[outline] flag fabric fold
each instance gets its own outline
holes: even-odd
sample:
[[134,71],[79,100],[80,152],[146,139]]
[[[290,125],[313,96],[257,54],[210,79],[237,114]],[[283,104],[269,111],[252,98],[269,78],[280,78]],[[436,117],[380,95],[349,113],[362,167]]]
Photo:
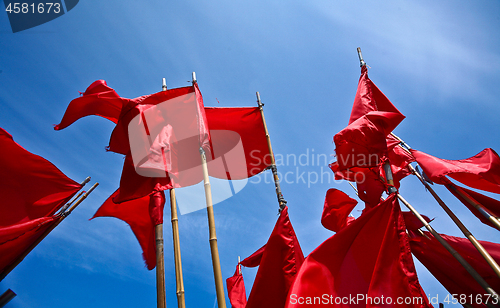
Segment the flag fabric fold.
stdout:
[[228,297],[229,297],[232,308],[245,308],[246,304],[247,304],[245,287],[243,278],[242,274],[240,270],[240,266],[239,263],[236,267],[236,270],[233,276],[226,279],[226,284],[228,292]]
[[352,219],[347,218],[356,205],[357,201],[351,198],[343,192],[337,189],[331,189],[328,190],[325,197],[325,201],[322,215],[321,219],[321,223],[325,228],[335,232],[339,231],[348,225],[348,223],[352,221]]
[[[441,244],[428,232],[424,232],[425,236],[415,236],[411,238],[410,243],[412,253],[451,294],[457,294],[470,305],[475,308],[486,307],[483,295],[485,291]],[[460,255],[464,257],[485,281],[495,290],[500,290],[500,280],[477,250],[468,239],[440,234]],[[500,244],[483,241],[479,241],[497,263],[500,263]],[[479,296],[483,299],[482,303],[478,300]]]
[[[397,200],[396,194],[391,194],[386,200],[375,207],[368,210],[350,224],[328,239],[307,256],[289,292],[285,307],[322,307],[326,305],[333,307],[428,307],[432,307],[429,302],[419,283],[411,255],[403,218]],[[402,298],[411,299],[411,304],[397,301]]]
[[437,158],[426,153],[415,150],[410,151],[427,176],[434,182],[440,184],[446,184],[445,176],[448,176],[465,185],[470,187],[495,193],[500,193],[500,158],[496,152],[490,148],[486,148],[476,155],[467,159],[457,160],[450,160]]
[[287,299],[288,291],[293,282],[298,271],[302,264],[304,257],[288,215],[288,209],[286,206],[281,212],[273,231],[265,247],[260,249],[256,254],[262,254],[258,271],[247,303],[246,308],[267,308],[284,307]]

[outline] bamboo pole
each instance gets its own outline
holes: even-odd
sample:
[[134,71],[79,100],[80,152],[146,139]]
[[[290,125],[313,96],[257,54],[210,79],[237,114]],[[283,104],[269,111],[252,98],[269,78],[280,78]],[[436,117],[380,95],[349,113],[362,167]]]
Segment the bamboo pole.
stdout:
[[[428,183],[425,180],[416,170],[410,163],[408,167],[412,174],[415,175],[424,186],[431,194],[437,202],[448,215],[464,235],[478,251],[495,273],[500,279],[500,267],[498,264],[461,221],[451,210]],[[391,134],[405,145],[404,149],[410,154],[412,153],[408,150],[412,148],[393,133]]]
[[155,226],[156,253],[156,274],[157,296],[157,308],[166,308],[166,300],[165,281],[164,252],[163,229],[163,224],[159,224]]
[[[442,238],[440,234],[435,231],[430,225],[399,193],[398,197],[402,202],[419,220],[425,227],[443,247],[451,253],[452,255],[478,283],[487,293],[495,297],[500,296],[489,285],[476,271],[447,241]],[[495,307],[494,305],[490,304],[487,306]]]
[[445,178],[444,179],[446,183],[446,186],[454,191],[464,199],[484,216],[493,226],[499,230],[500,230],[500,222],[498,218],[494,216],[470,195],[460,187],[453,184],[449,179]]
[[263,108],[264,104],[261,101],[259,92],[256,92],[258,106],[260,110],[263,122],[268,147],[271,160],[271,165],[270,167],[272,171],[276,190],[277,199],[279,204],[280,212],[283,210],[287,203],[282,194],[280,186],[280,180],[277,172],[277,168],[273,151],[272,147],[269,133],[265,119]]
[[[157,300],[157,308],[166,308],[166,296],[165,275],[164,252],[163,224],[164,223],[155,225],[155,231],[156,265],[156,278]],[[167,87],[165,77],[162,80],[162,91],[166,91]],[[153,143],[150,135],[149,138],[150,145]],[[152,198],[158,197],[153,194],[149,197]]]
[[6,267],[0,275],[0,281],[2,281],[18,264],[24,260],[24,259],[38,244],[72,212],[77,206],[83,202],[87,197],[99,184],[95,183],[89,190],[81,196],[76,203],[75,203],[66,211],[57,215],[56,214],[57,218],[53,224],[32,244],[10,265]]
[[[396,189],[396,194],[401,201],[419,220],[434,237],[443,247],[451,253],[453,257],[457,260],[485,291],[494,296],[498,297],[498,295],[489,285],[477,272],[455,249],[446,241],[442,238],[440,234],[436,232],[424,218],[399,194]],[[390,168],[383,168],[386,174],[386,178],[392,178],[392,172]]]
[[[217,299],[218,307],[221,308],[226,308],[225,296],[221,271],[220,261],[217,242],[212,196],[205,151],[202,147],[199,148],[203,173],[204,187],[206,199],[207,212],[209,231],[209,240],[211,252]],[[195,71],[192,74],[192,80],[193,86],[197,81]]]
[[223,285],[223,280],[221,272],[220,262],[217,241],[215,224],[212,198],[207,165],[205,151],[200,147],[200,152],[201,156],[203,172],[205,193],[206,199],[207,211],[209,230],[209,240],[211,251],[212,261],[218,305],[219,308],[224,308],[226,307],[224,290]]
[[186,308],[185,299],[183,279],[181,257],[181,253],[179,235],[178,218],[176,202],[175,190],[171,188],[170,193],[171,218],[173,238],[174,254],[175,269],[176,277],[176,291],[178,306],[180,308]]

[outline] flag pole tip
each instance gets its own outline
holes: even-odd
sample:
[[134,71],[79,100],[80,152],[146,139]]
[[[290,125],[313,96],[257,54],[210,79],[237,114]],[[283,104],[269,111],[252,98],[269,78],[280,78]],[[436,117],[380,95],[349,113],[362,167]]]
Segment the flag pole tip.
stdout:
[[167,90],[166,78],[162,78],[162,90],[165,91]]
[[358,46],[357,51],[360,63],[360,67],[366,66],[366,62],[364,60],[361,52],[361,48],[359,47]]
[[196,75],[196,73],[194,72],[192,72],[192,82],[195,83],[197,82]]

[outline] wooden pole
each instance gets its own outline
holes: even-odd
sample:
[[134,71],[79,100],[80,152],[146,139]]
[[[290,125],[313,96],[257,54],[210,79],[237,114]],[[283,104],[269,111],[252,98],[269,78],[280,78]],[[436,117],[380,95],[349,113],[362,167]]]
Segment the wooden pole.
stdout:
[[453,184],[449,179],[445,178],[444,179],[447,187],[454,191],[480,212],[496,229],[500,230],[500,222],[498,218],[494,216],[470,195],[460,187]]
[[280,186],[280,180],[277,172],[277,168],[269,134],[267,126],[265,119],[263,108],[264,104],[261,101],[259,92],[256,92],[258,106],[260,110],[263,122],[268,147],[271,160],[271,165],[270,167],[272,171],[276,190],[277,199],[279,204],[280,212],[283,210],[287,203],[282,194]]
[[171,217],[173,239],[174,253],[174,257],[176,277],[176,290],[178,306],[180,308],[185,308],[185,299],[183,279],[181,257],[181,253],[179,235],[178,218],[176,202],[175,190],[171,188],[170,193]]
[[[461,231],[464,235],[478,251],[499,278],[500,278],[500,267],[498,264],[461,221],[451,210],[437,194],[434,190],[416,170],[410,163],[408,167],[412,174],[415,175],[424,186],[431,194],[437,202],[448,215]],[[404,147],[400,146],[404,149],[411,154],[409,145],[404,142],[401,142],[406,146]],[[399,140],[403,141],[398,137],[393,134],[391,134]],[[408,149],[404,148],[408,146]]]
[[5,268],[3,272],[0,275],[0,281],[2,281],[19,263],[23,261],[26,256],[42,241],[45,237],[61,223],[77,206],[83,202],[87,197],[99,184],[95,183],[87,192],[82,195],[78,201],[71,206],[68,210],[63,213],[57,215],[57,218],[53,224],[32,244],[17,258],[15,262]]
[[157,308],[166,308],[166,294],[165,281],[164,252],[163,229],[163,224],[159,224],[155,226],[156,251],[156,273],[157,295]]
[[[476,271],[447,241],[442,238],[440,234],[435,231],[430,225],[399,193],[398,197],[402,202],[419,220],[425,227],[444,248],[449,251],[452,255],[466,270],[487,293],[495,297],[499,296],[489,285]],[[490,304],[489,306],[494,307],[496,306]]]
[[462,232],[464,235],[478,251],[481,255],[486,261],[493,270],[500,279],[500,267],[497,263],[486,250],[478,241],[473,235],[458,218],[449,208],[444,202],[416,170],[413,166],[409,165],[408,166],[410,170],[420,181],[431,194],[443,209],[453,221]]
[[[398,197],[403,203],[419,220],[426,228],[445,249],[449,251],[452,255],[466,270],[478,283],[484,290],[493,296],[498,297],[498,295],[480,275],[476,271],[450,244],[442,238],[440,234],[435,231],[430,225],[396,190],[395,194],[396,193]],[[384,170],[386,174],[387,179],[392,179],[392,173],[391,169],[384,166]]]
[[[156,278],[157,300],[157,308],[166,308],[166,295],[165,276],[164,253],[163,223],[155,225],[156,261]],[[164,77],[162,80],[162,91],[166,91],[166,80]],[[149,136],[150,145],[152,143],[151,136]],[[155,195],[151,195],[150,198],[156,197]]]
[[9,289],[3,293],[0,297],[0,308],[3,307],[11,301],[16,295],[17,294],[10,289]]
[[[201,147],[199,148],[200,153],[203,173],[204,187],[206,199],[207,212],[209,231],[209,240],[211,251],[212,261],[216,291],[218,307],[221,308],[226,308],[225,296],[223,284],[223,280],[221,272],[220,261],[218,249],[216,232],[212,198],[211,189],[209,178],[208,169],[206,158],[206,154],[203,148]],[[194,85],[197,81],[195,71],[192,74],[192,81]]]

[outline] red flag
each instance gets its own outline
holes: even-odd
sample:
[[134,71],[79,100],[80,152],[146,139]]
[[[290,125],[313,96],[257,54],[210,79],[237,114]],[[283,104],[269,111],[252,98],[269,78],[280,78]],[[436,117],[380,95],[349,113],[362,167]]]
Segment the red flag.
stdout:
[[2,273],[7,267],[15,262],[34,242],[38,240],[41,235],[56,221],[55,217],[49,216],[51,217],[43,217],[4,227],[0,227],[0,273]]
[[[222,179],[226,179],[237,180],[251,177],[263,171],[271,165],[271,161],[262,116],[258,107],[245,107],[227,108],[205,107],[205,110],[210,130],[213,153],[213,160],[220,158],[224,159],[227,168],[216,163],[208,163],[210,177],[211,176]],[[237,150],[241,142],[241,151]],[[245,164],[243,164],[242,155],[244,155]]]
[[357,201],[351,198],[346,194],[339,190],[331,188],[327,191],[321,221],[322,224],[325,228],[335,232],[339,231],[348,225],[348,222],[353,220],[348,220],[348,216],[357,204]]
[[[418,280],[411,255],[403,218],[397,200],[396,194],[391,194],[386,200],[363,214],[357,219],[317,247],[305,260],[288,295],[285,307],[322,307],[327,304],[332,307],[402,307],[432,307],[421,287]],[[411,304],[399,302],[401,299],[411,301]]]
[[[412,252],[417,258],[448,291],[451,294],[456,294],[461,297],[456,300],[462,300],[475,307],[487,307],[484,304],[486,298],[484,290],[456,260],[429,232],[424,232],[427,237],[421,236],[411,238],[410,243]],[[500,290],[500,280],[476,249],[467,239],[441,234],[442,237],[462,256],[471,264],[478,273],[490,286],[493,290]],[[498,264],[500,261],[500,244],[483,241],[479,241]],[[492,297],[489,302],[491,303]]]
[[69,178],[50,162],[40,156],[30,153],[14,141],[11,135],[0,127],[0,201],[0,227],[4,227],[38,218],[52,215],[83,186]]
[[10,265],[32,245],[55,220],[53,216],[82,186],[69,178],[50,162],[39,156],[29,152],[16,143],[8,132],[0,127],[0,252],[0,272]]
[[473,214],[485,224],[490,226],[496,228],[483,214],[473,206],[454,189],[460,188],[463,190],[471,197],[485,208],[491,214],[495,217],[500,217],[500,201],[497,200],[471,190],[457,186],[450,182],[446,186],[448,190],[466,206]]
[[240,265],[238,264],[235,272],[232,277],[226,279],[226,284],[231,305],[234,308],[245,308],[246,304],[247,304],[245,287],[243,278],[242,274],[240,270]]
[[107,119],[115,123],[117,123],[123,107],[132,100],[120,97],[112,88],[108,87],[104,80],[98,80],[93,82],[82,95],[82,96],[71,101],[60,123],[53,128],[56,130],[60,130],[67,127],[79,119],[86,116],[93,115],[97,115]]
[[287,294],[304,259],[303,254],[288,215],[288,209],[286,206],[281,212],[280,216],[268,241],[262,253],[260,264],[248,301],[246,308],[284,307],[287,298]]
[[467,159],[457,160],[452,160],[440,159],[416,150],[411,150],[411,152],[430,180],[439,184],[447,184],[443,176],[448,176],[470,187],[496,193],[500,193],[500,158],[496,152],[489,147],[476,155]]
[[156,265],[156,250],[154,226],[163,222],[163,208],[165,201],[165,197],[163,192],[156,193],[151,196],[147,196],[118,204],[113,202],[113,198],[120,192],[117,190],[105,201],[94,215],[92,219],[99,217],[114,217],[122,220],[128,224],[139,242],[143,252],[143,257],[149,270],[153,269]]
[[357,92],[354,101],[349,122],[349,124],[353,123],[356,120],[372,111],[380,111],[391,112],[401,114],[400,112],[378,88],[368,77],[368,71],[366,66],[361,66],[361,75],[358,84]]
[[259,266],[262,259],[263,254],[266,248],[266,244],[263,246],[251,255],[240,262],[241,265],[247,267],[255,267]]

